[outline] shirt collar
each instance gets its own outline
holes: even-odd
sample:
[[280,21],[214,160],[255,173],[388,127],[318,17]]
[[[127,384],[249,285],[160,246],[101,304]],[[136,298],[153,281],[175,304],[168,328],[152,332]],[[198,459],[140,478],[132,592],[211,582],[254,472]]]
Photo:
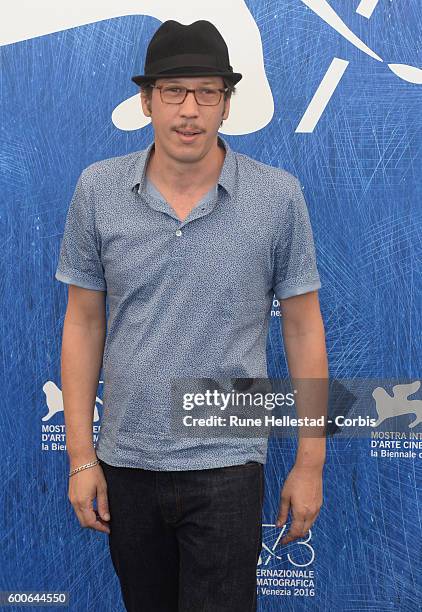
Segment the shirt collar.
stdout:
[[[218,143],[225,149],[226,153],[220,175],[217,183],[222,186],[231,197],[233,195],[235,180],[235,154],[225,139],[218,135]],[[145,186],[145,177],[147,164],[152,150],[154,146],[154,142],[151,142],[146,149],[141,150],[135,164],[131,186],[132,190],[137,189],[138,193],[141,193]]]

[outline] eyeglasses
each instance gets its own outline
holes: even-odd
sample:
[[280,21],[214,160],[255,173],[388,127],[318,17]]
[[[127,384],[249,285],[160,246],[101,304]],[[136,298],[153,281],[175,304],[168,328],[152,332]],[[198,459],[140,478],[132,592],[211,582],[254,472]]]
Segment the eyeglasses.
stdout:
[[228,91],[228,88],[221,89],[215,88],[204,88],[189,89],[185,87],[173,86],[159,86],[151,84],[149,87],[159,89],[162,102],[169,104],[182,104],[185,100],[188,92],[193,92],[197,103],[199,105],[211,106],[218,105],[221,99],[222,93]]

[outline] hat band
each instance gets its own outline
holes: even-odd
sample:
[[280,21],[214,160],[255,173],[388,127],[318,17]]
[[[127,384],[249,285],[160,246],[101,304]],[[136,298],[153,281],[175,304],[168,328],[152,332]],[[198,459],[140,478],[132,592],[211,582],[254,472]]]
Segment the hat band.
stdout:
[[156,74],[179,68],[183,68],[197,66],[212,70],[223,72],[232,71],[232,67],[221,68],[216,66],[216,58],[214,55],[206,54],[181,54],[173,56],[150,63],[148,67],[148,74],[145,70],[145,75],[150,74]]

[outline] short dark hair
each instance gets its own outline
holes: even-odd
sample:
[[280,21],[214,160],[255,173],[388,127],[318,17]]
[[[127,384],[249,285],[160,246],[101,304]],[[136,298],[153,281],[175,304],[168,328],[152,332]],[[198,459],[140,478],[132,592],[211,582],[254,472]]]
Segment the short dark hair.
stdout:
[[[140,91],[144,93],[147,99],[150,100],[152,95],[152,90],[151,85],[155,84],[156,79],[154,79],[149,81],[145,81],[140,87]],[[224,94],[224,100],[226,100],[236,93],[236,89],[235,85],[233,85],[231,81],[223,77],[224,87],[229,88]]]

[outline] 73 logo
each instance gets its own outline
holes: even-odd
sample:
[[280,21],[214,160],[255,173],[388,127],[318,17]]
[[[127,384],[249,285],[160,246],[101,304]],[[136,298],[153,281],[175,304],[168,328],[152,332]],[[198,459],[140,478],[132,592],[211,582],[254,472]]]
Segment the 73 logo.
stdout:
[[[288,525],[284,525],[282,529],[277,528],[275,524],[263,524],[263,534],[262,547],[257,566],[267,566],[271,560],[282,560],[283,558],[280,554],[283,550],[281,547],[277,550],[278,545]],[[287,553],[287,557],[291,564],[297,567],[308,567],[314,560],[315,556],[315,552],[310,542],[312,536],[312,532],[310,528],[306,540],[296,540],[292,543],[300,547],[299,549],[295,548],[294,559],[290,553]]]

